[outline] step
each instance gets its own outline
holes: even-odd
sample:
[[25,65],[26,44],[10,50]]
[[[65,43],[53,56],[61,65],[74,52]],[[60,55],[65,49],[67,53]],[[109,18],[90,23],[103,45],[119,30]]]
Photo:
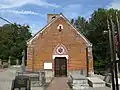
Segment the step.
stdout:
[[76,79],[78,80],[74,79],[76,80],[73,79],[72,83],[75,84],[88,84],[88,80],[84,79],[86,80]]
[[97,77],[88,77],[88,82],[90,86],[95,87],[105,87],[105,82],[104,81]]
[[87,77],[86,77],[82,75],[78,75],[72,74],[69,80],[71,85],[74,90],[78,90],[88,88],[89,87],[88,82],[88,81]]
[[81,84],[75,84],[77,85],[73,85],[72,88],[74,90],[78,90],[85,89],[89,88],[89,85],[87,84],[79,85]]

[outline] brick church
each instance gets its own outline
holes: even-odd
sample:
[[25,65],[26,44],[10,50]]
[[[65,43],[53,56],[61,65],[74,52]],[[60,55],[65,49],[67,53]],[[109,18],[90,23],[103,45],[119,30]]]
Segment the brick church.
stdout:
[[77,30],[69,21],[63,14],[48,14],[48,22],[46,26],[44,27],[37,33],[31,38],[27,41],[27,69],[31,71],[48,71],[52,73],[54,77],[55,76],[66,76],[71,72],[80,72],[81,74],[90,75],[94,73],[93,65],[92,46],[92,45],[86,37],[79,32]]

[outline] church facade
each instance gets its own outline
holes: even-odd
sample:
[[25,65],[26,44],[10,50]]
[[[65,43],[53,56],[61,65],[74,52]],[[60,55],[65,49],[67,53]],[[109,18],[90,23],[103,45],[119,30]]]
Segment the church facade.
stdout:
[[89,74],[89,75],[94,73],[93,65],[92,46],[92,45],[86,37],[79,32],[77,30],[69,21],[63,14],[48,14],[48,24],[37,33],[31,38],[27,41],[27,69],[30,71],[47,71],[52,72],[53,76],[66,76],[71,72],[79,72],[86,75]]

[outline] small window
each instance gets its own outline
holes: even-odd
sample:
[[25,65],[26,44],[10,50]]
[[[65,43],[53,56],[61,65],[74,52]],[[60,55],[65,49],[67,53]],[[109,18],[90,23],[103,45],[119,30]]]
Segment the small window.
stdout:
[[60,29],[62,29],[60,25],[59,28]]
[[56,18],[56,16],[53,16],[52,19]]
[[59,32],[63,30],[62,29],[60,25],[59,28]]
[[63,25],[61,24],[59,24],[57,28],[60,32],[61,31],[63,30]]

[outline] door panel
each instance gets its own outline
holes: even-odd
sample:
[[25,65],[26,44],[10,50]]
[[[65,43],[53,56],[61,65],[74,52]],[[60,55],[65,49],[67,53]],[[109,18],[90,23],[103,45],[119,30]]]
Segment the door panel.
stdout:
[[60,57],[59,58],[55,58],[55,70],[54,68],[55,72],[55,76],[67,76],[67,62],[66,58]]
[[60,74],[60,70],[59,59],[55,59],[55,76],[59,76]]

